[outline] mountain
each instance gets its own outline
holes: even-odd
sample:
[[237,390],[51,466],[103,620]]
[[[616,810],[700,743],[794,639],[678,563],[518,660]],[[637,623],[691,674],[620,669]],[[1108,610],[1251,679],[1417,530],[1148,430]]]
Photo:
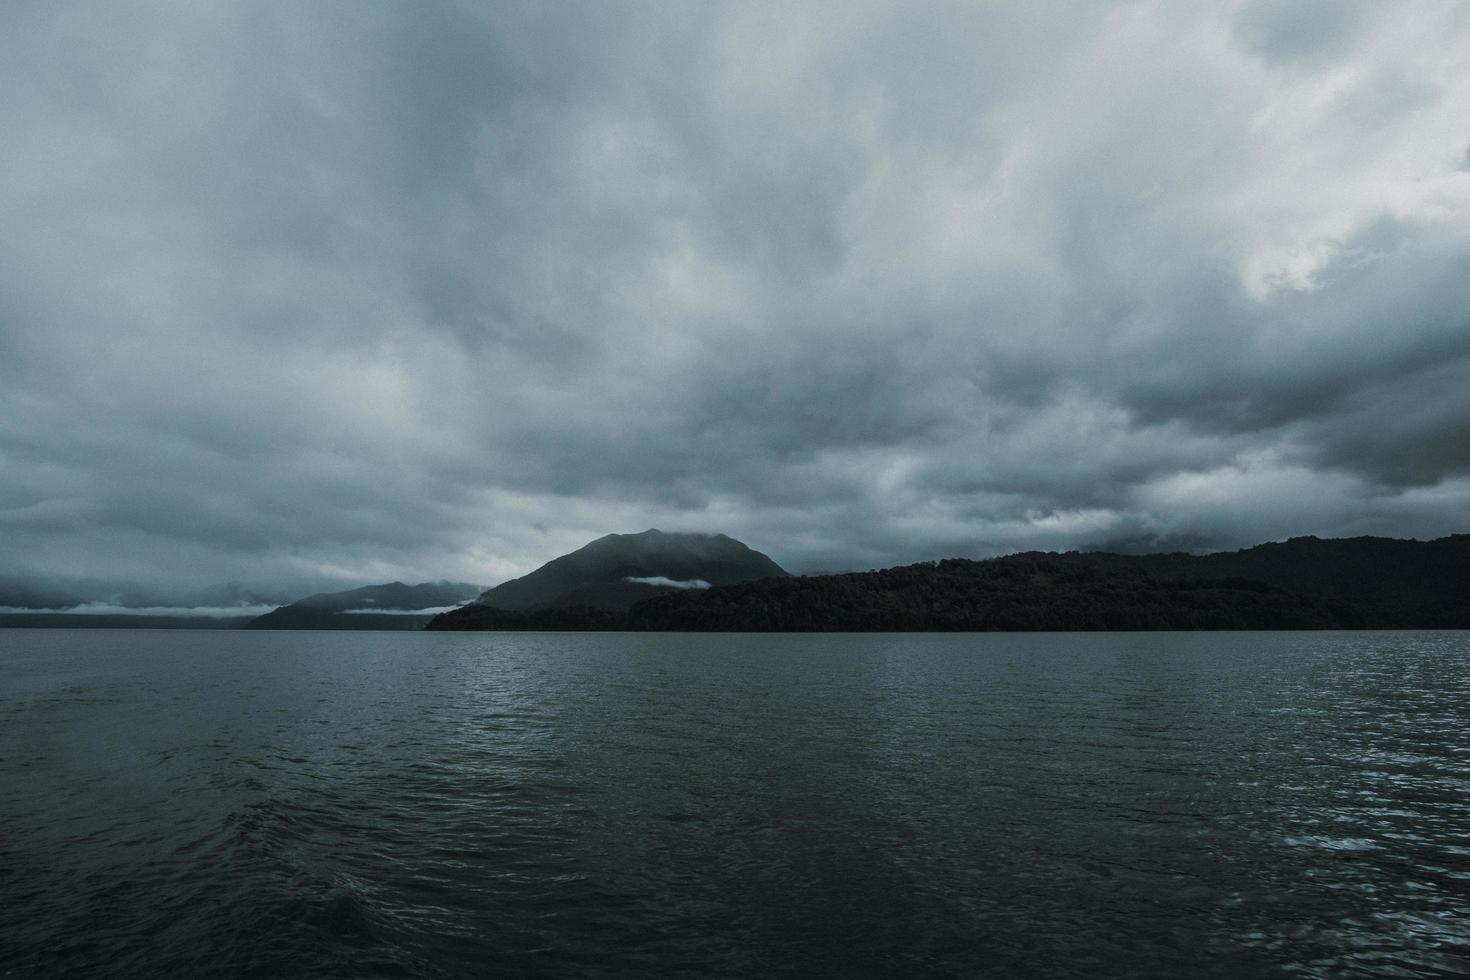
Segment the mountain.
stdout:
[[[950,559],[863,573],[764,579],[694,591],[666,591],[634,605],[624,614],[548,609],[519,614],[503,612],[457,628],[756,631],[1141,630],[1367,628],[1470,628],[1470,534],[1424,542],[1377,538],[1332,539],[1298,538],[1228,553],[1198,556],[1179,554],[1133,556],[1102,553],[1027,553],[980,561]],[[455,617],[439,617],[431,628],[456,628]]]
[[189,615],[187,610],[156,615],[133,612],[113,614],[95,612],[83,613],[29,610],[19,613],[0,613],[0,628],[134,629],[200,629],[223,630],[243,628],[251,622],[252,616]]
[[80,578],[61,581],[32,582],[11,577],[0,577],[0,627],[133,628],[156,629],[231,629],[241,627],[265,610],[284,601],[281,597],[230,583],[185,591],[142,588],[123,582]]
[[473,605],[438,618],[433,628],[496,628],[465,625],[478,616],[488,623],[503,612],[528,613],[556,609],[578,609],[620,614],[637,602],[664,593],[691,592],[763,578],[784,578],[790,575],[767,556],[724,534],[668,533],[653,529],[637,534],[608,534],[573,552],[553,560],[530,573],[487,590]]
[[251,620],[245,627],[255,629],[420,629],[436,614],[475,597],[481,590],[480,586],[442,581],[412,585],[396,582],[331,593],[316,594],[281,607]]
[[632,629],[731,630],[1058,630],[1255,629],[1427,627],[1470,628],[1470,535],[1458,535],[1427,542],[1374,538],[1329,540],[1307,537],[1214,555],[1021,554],[984,561],[949,560],[866,573],[739,585],[697,596],[659,596],[631,609],[626,626]]
[[481,594],[478,603],[512,611],[561,606],[587,606],[621,609],[669,587],[647,582],[632,582],[628,579],[660,579],[693,586],[730,584],[766,577],[784,577],[789,574],[770,558],[723,534],[669,533],[653,529],[636,534],[609,534],[546,564],[525,576],[501,584]]

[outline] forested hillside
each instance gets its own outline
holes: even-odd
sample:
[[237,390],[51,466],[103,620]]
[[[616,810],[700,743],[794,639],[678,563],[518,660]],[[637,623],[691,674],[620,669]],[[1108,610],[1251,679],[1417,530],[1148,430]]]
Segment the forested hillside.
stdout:
[[950,559],[869,572],[809,577],[769,578],[707,589],[664,593],[637,603],[623,616],[581,608],[512,614],[480,605],[437,617],[430,629],[572,629],[820,631],[1280,629],[1405,627],[1470,627],[1470,534],[1427,542],[1372,538],[1333,540],[1300,538],[1230,553],[1201,556],[1182,554],[1132,556],[1101,553],[1028,553],[981,561]]

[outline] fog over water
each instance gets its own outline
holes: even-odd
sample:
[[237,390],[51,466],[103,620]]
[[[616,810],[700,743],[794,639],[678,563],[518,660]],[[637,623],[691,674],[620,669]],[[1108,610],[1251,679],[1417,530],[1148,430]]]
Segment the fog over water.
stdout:
[[0,604],[24,587],[57,589],[71,605],[143,589],[147,605],[180,605],[199,586],[234,581],[264,604],[373,581],[503,581],[611,530],[723,530],[801,573],[1038,548],[1210,549],[1299,534],[1433,536],[1467,528],[1470,466],[1470,7],[1341,2],[1105,3],[378,4],[181,5],[139,1],[101,5],[6,3],[0,20],[0,501]]

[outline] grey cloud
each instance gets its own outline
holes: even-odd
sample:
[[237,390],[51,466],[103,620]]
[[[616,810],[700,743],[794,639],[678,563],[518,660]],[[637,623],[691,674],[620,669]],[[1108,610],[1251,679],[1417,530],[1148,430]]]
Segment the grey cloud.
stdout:
[[1164,5],[686,5],[273,4],[187,10],[143,2],[97,11],[13,4],[0,31],[5,239],[0,241],[0,574],[42,582],[134,581],[160,595],[204,580],[307,591],[389,579],[499,581],[607,532],[649,527],[727,531],[801,572],[1035,547],[1224,547],[1286,533],[1459,531],[1467,511],[1470,206],[1464,163],[1464,15],[1449,8],[1249,3],[1202,11]]
[[1235,24],[1236,36],[1252,51],[1273,62],[1319,64],[1343,50],[1363,21],[1367,4],[1354,0],[1256,0],[1244,6]]

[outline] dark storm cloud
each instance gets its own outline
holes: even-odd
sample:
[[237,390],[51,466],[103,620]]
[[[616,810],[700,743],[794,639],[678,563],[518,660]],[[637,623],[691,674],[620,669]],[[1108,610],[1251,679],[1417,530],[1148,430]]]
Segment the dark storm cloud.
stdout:
[[1276,63],[1319,63],[1342,54],[1365,19],[1368,5],[1357,0],[1263,0],[1245,4],[1235,22],[1236,36],[1248,50]]
[[449,578],[493,583],[607,531],[652,527],[725,530],[802,571],[1036,547],[1225,547],[1293,533],[1435,534],[1464,529],[1470,486],[1470,205],[1466,12],[1450,7],[1250,2],[1199,12],[1187,4],[831,5],[257,4],[233,7],[10,5],[0,35],[0,218],[0,573],[85,601],[104,583],[138,582],[156,605],[208,581],[304,590],[335,581]]

